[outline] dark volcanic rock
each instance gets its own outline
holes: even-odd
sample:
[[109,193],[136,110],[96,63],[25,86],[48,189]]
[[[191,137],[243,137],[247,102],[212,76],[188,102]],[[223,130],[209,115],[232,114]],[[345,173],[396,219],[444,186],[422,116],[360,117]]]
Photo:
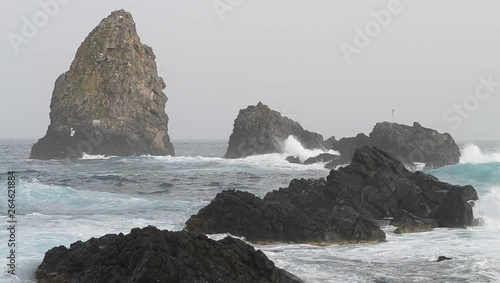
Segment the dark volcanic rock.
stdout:
[[459,163],[460,153],[459,148],[452,137],[447,133],[441,134],[435,130],[422,127],[419,123],[415,122],[412,127],[393,123],[383,122],[385,123],[378,123],[370,135],[370,139],[375,146],[388,152],[397,159],[405,163],[410,163],[418,162],[425,163],[430,167],[435,168]]
[[36,272],[38,282],[56,283],[65,282],[94,282],[98,283],[121,282],[159,282],[163,283],[192,282],[208,283],[217,282],[301,282],[298,278],[276,267],[273,262],[268,259],[265,254],[240,240],[228,237],[220,241],[209,240],[205,235],[180,232],[161,231],[154,227],[150,226],[143,229],[133,229],[129,235],[107,235],[98,239],[93,238],[84,243],[80,241],[72,244],[69,249],[63,246],[54,248],[47,252],[43,261]]
[[[350,165],[337,171],[332,171],[328,177],[328,186],[332,187],[337,195],[350,201],[358,211],[375,219],[381,219],[394,216],[398,211],[405,210],[419,218],[423,219],[430,218],[439,220],[440,226],[447,227],[463,227],[471,225],[468,219],[472,218],[472,210],[467,200],[477,200],[477,194],[474,188],[470,186],[454,186],[440,181],[435,177],[421,172],[413,173],[408,171],[401,162],[393,158],[388,153],[375,148],[364,147],[357,150]],[[452,197],[448,194],[452,192]]]
[[328,149],[333,147],[337,142],[336,138],[334,137],[336,136],[333,136],[329,138],[323,142],[323,147]]
[[330,204],[329,209],[301,206],[287,199],[276,201],[272,197],[261,199],[250,193],[238,191],[225,191],[217,195],[208,206],[200,210],[197,215],[192,216],[186,223],[186,230],[193,232],[200,232],[209,234],[226,233],[244,237],[249,241],[262,243],[285,242],[319,244],[346,243],[373,242],[385,240],[385,235],[376,224],[362,216],[350,206],[340,204],[336,205]]
[[473,225],[474,216],[473,215],[473,211],[471,206],[465,198],[459,192],[449,191],[441,205],[439,209],[438,216],[439,224],[441,227],[462,228],[468,227]]
[[186,224],[186,229],[193,232],[214,233],[231,233],[255,242],[285,242],[325,244],[333,243],[377,242],[386,238],[375,221],[395,217],[393,224],[400,226],[398,232],[402,233],[427,231],[438,225],[442,227],[466,227],[472,224],[472,209],[468,201],[478,199],[475,189],[470,186],[455,186],[442,182],[430,175],[420,172],[413,173],[407,170],[403,163],[393,158],[387,153],[376,148],[363,147],[356,150],[351,164],[336,171],[332,170],[327,179],[292,180],[288,188],[284,188],[268,193],[262,200],[250,193],[236,191],[223,191],[211,203],[189,219]]
[[[114,12],[106,18],[92,31],[81,45],[69,70],[57,79],[51,102],[50,123],[46,135],[33,146],[31,154],[32,159],[51,159],[80,158],[83,153],[122,156],[151,154],[156,155],[174,155],[174,149],[168,134],[168,117],[165,112],[166,96],[162,91],[166,86],[163,80],[158,75],[154,52],[151,48],[141,43],[132,15],[122,10]],[[71,136],[72,129],[76,132]]]
[[321,162],[325,163],[327,162],[331,163],[331,162],[340,160],[341,158],[340,156],[332,154],[327,153],[323,153],[315,157],[313,157],[308,159],[303,162],[304,165],[308,165]]
[[364,134],[360,133],[356,137],[342,138],[337,142],[332,145],[331,149],[335,150],[340,152],[342,158],[343,164],[349,164],[357,148],[371,145],[369,137]]
[[344,138],[333,144],[331,148],[340,152],[344,160],[350,160],[356,149],[365,146],[375,146],[391,154],[392,156],[406,164],[412,165],[416,162],[422,163],[426,163],[427,167],[431,167],[436,168],[448,165],[456,164],[459,162],[460,154],[459,148],[452,137],[446,133],[442,134],[432,129],[422,127],[420,124],[415,122],[412,127],[395,123],[383,122],[376,124],[369,137],[363,134],[360,134],[353,138]]
[[303,129],[299,123],[281,115],[279,112],[272,110],[267,106],[260,102],[255,106],[250,106],[246,109],[240,110],[239,114],[234,123],[233,133],[230,136],[228,149],[225,155],[226,158],[240,158],[255,155],[281,152],[283,142],[290,136],[296,137],[304,147],[309,149],[322,148],[323,138],[321,135]]
[[294,156],[290,156],[286,158],[287,161],[294,164],[302,164],[302,163],[298,157]]
[[397,212],[390,224],[391,225],[398,227],[395,232],[396,234],[411,233],[423,232],[430,231],[432,227],[430,221],[425,221],[408,212],[404,210],[400,210],[402,211]]
[[449,258],[445,256],[439,256],[439,257],[436,261],[436,262],[440,262],[450,260],[452,260],[452,258]]

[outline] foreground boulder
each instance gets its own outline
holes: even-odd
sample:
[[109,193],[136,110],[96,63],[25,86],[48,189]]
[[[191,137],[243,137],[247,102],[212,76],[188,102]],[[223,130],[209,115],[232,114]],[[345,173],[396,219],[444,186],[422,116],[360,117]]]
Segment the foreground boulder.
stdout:
[[437,168],[458,163],[460,156],[459,148],[453,138],[447,133],[441,134],[435,130],[423,127],[416,121],[412,126],[408,126],[395,123],[383,122],[376,124],[369,136],[362,134],[352,138],[345,138],[338,141],[331,141],[329,148],[340,152],[344,163],[349,163],[353,156],[356,149],[365,146],[374,146],[388,152],[395,158],[407,165],[414,166],[415,163],[425,163],[428,168]]
[[318,244],[377,242],[385,240],[385,235],[376,224],[361,215],[349,205],[334,204],[328,209],[298,206],[286,200],[278,201],[268,197],[261,199],[250,193],[238,191],[222,191],[211,203],[189,219],[186,224],[186,229],[191,232],[200,232],[209,234],[228,233],[243,237],[252,242],[263,243],[284,242]]
[[240,240],[229,237],[219,241],[208,239],[204,234],[192,234],[184,232],[177,232],[161,231],[152,226],[142,229],[133,229],[129,235],[107,235],[98,239],[93,238],[84,243],[80,241],[72,244],[69,249],[63,246],[54,248],[47,252],[43,261],[36,272],[38,282],[56,283],[63,282],[100,282],[104,283],[115,282],[159,282],[163,283],[192,282],[286,282],[297,283],[302,281],[289,273],[276,267],[273,262],[268,259],[265,254]]
[[166,86],[162,78],[158,76],[153,50],[142,43],[137,33],[135,24],[131,15],[123,10],[114,12],[106,18],[92,31],[81,45],[69,70],[57,79],[50,106],[50,123],[46,135],[33,146],[30,159],[51,159],[80,158],[84,153],[92,154],[122,156],[137,155],[174,155],[174,149],[168,134],[168,117],[165,112],[166,96],[162,91]]
[[240,110],[239,114],[234,123],[233,133],[231,134],[227,151],[225,155],[226,158],[242,158],[248,156],[281,152],[283,143],[289,136],[294,136],[301,143],[303,147],[309,149],[322,148],[323,141],[323,137],[319,134],[307,131],[297,122],[282,116],[279,112],[272,110],[266,105],[260,102],[255,106],[250,106],[246,109]]

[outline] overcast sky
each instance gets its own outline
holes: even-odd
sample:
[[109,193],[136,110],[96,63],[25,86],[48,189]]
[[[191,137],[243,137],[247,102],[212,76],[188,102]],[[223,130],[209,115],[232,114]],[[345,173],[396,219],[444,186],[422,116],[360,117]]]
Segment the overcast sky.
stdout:
[[[167,83],[169,134],[174,139],[197,138],[228,139],[239,109],[260,101],[300,122],[304,128],[329,136],[351,136],[361,132],[369,133],[377,121],[392,120],[392,109],[396,108],[396,122],[410,124],[418,120],[422,125],[450,132],[457,140],[499,140],[500,76],[500,2],[496,0],[469,1],[461,0],[400,0],[367,0],[363,1],[345,0],[240,0],[86,1],[64,0],[43,26],[43,8],[38,1],[12,1],[0,3],[0,51],[1,67],[0,138],[40,138],[45,134],[49,121],[50,99],[56,78],[68,69],[80,44],[94,27],[113,10],[124,9],[133,14],[141,40],[155,50],[160,73]],[[23,36],[25,21],[34,22],[33,16],[41,26],[34,35]],[[371,35],[359,35],[366,27]]]

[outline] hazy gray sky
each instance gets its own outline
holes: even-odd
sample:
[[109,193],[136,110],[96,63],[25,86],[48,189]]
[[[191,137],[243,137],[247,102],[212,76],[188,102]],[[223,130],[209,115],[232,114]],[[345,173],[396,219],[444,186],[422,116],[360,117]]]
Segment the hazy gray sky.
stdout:
[[[343,0],[243,0],[85,1],[63,0],[44,24],[42,3],[48,3],[52,0],[34,1],[2,1],[0,12],[1,100],[0,105],[0,138],[41,138],[48,127],[50,99],[56,78],[68,69],[78,47],[92,29],[113,10],[124,9],[133,14],[142,42],[154,48],[161,74],[167,83],[169,125],[171,138],[228,138],[239,109],[261,101],[298,121],[307,129],[329,136],[350,136],[360,132],[369,133],[376,122],[391,119],[391,110],[396,107],[396,121],[409,124],[418,120],[422,125],[450,132],[456,139],[499,140],[500,78],[500,2],[496,0],[469,1],[461,0],[400,0],[367,0],[363,1]],[[33,16],[40,26],[35,34],[23,35],[24,18],[33,23]],[[369,31],[369,42],[356,32],[356,28]],[[22,43],[12,44],[13,33],[23,38]],[[354,52],[349,63],[342,49]],[[382,25],[371,22],[378,18]]]

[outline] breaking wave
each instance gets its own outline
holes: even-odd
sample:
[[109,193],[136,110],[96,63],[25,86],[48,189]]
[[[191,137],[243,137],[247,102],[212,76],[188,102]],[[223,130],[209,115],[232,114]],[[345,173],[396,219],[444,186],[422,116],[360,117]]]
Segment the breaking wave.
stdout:
[[466,164],[468,163],[473,164],[496,163],[500,162],[500,153],[483,153],[483,151],[477,146],[473,144],[467,144],[464,149],[461,150],[461,154],[460,161],[461,164]]

